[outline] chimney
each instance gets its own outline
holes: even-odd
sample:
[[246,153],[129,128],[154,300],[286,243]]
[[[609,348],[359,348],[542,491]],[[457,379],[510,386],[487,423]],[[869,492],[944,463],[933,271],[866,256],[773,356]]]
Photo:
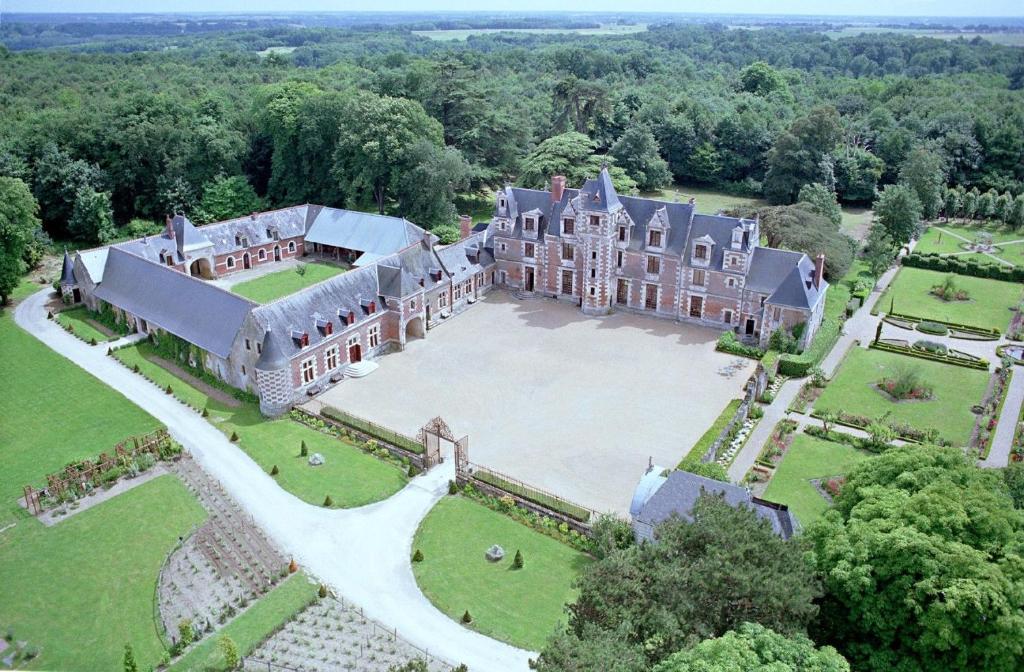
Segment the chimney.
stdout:
[[815,260],[815,268],[813,280],[815,288],[820,288],[823,279],[825,259],[824,254],[818,254]]
[[696,203],[696,201],[695,197],[690,197],[688,200],[688,204],[695,207]]
[[472,217],[468,215],[459,215],[460,239],[464,240],[470,236],[472,232],[472,225],[473,227]]
[[173,226],[173,220],[170,215],[166,215],[165,223],[167,236],[171,239],[175,239],[175,234]]
[[566,177],[562,175],[556,175],[551,178],[551,198],[552,202],[560,202],[564,193],[566,182]]

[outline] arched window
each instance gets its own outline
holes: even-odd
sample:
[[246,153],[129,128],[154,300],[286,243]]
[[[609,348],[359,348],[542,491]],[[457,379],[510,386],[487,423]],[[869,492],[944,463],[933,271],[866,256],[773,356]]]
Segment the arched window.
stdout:
[[226,267],[230,269],[231,269],[235,267],[235,261],[234,257],[227,257],[226,260]]
[[266,252],[263,248],[258,251],[258,259],[263,262],[266,258]]
[[288,251],[292,253],[296,252],[296,246],[294,241],[290,241],[288,245]]

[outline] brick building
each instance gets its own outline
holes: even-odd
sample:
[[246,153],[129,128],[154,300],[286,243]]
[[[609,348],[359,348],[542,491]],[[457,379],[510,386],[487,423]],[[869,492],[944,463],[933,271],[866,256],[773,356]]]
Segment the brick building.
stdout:
[[776,329],[799,330],[801,347],[808,343],[821,323],[827,282],[823,279],[824,258],[812,261],[802,253],[761,247],[758,221],[697,213],[693,199],[684,204],[617,195],[606,169],[598,177],[587,181],[580,189],[567,188],[563,177],[555,176],[548,191],[507,187],[498,193],[492,225],[498,284],[517,291],[576,302],[586,314],[604,314],[614,310],[627,310],[733,330],[741,337],[764,345]]

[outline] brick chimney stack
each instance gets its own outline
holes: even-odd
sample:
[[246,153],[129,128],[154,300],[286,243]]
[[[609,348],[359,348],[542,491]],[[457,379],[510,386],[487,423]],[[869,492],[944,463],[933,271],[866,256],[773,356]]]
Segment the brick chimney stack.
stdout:
[[460,240],[463,240],[471,236],[473,223],[471,215],[460,215],[459,218],[460,236]]
[[170,215],[166,215],[165,223],[167,236],[171,239],[175,239],[175,234],[173,226],[173,220]]
[[824,254],[818,254],[815,260],[815,268],[813,280],[815,288],[820,288],[823,279],[825,260]]
[[562,175],[556,175],[551,178],[551,198],[552,202],[560,202],[564,193],[566,182],[566,177]]

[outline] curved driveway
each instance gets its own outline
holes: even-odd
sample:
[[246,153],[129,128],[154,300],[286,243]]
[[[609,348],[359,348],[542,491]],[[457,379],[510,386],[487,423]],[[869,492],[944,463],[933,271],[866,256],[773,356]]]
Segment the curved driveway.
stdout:
[[89,346],[46,319],[45,303],[49,288],[27,298],[16,307],[14,317],[17,323],[44,343],[118,391],[158,419],[208,473],[219,481],[278,545],[308,571],[363,608],[367,615],[397,630],[400,637],[453,664],[464,663],[475,672],[527,670],[529,653],[463,628],[431,605],[418,589],[409,564],[412,539],[421,519],[446,492],[447,483],[454,475],[451,460],[431,470],[385,501],[352,510],[329,510],[306,504],[285,491],[238,447],[196,413],[105,354],[107,345]]

